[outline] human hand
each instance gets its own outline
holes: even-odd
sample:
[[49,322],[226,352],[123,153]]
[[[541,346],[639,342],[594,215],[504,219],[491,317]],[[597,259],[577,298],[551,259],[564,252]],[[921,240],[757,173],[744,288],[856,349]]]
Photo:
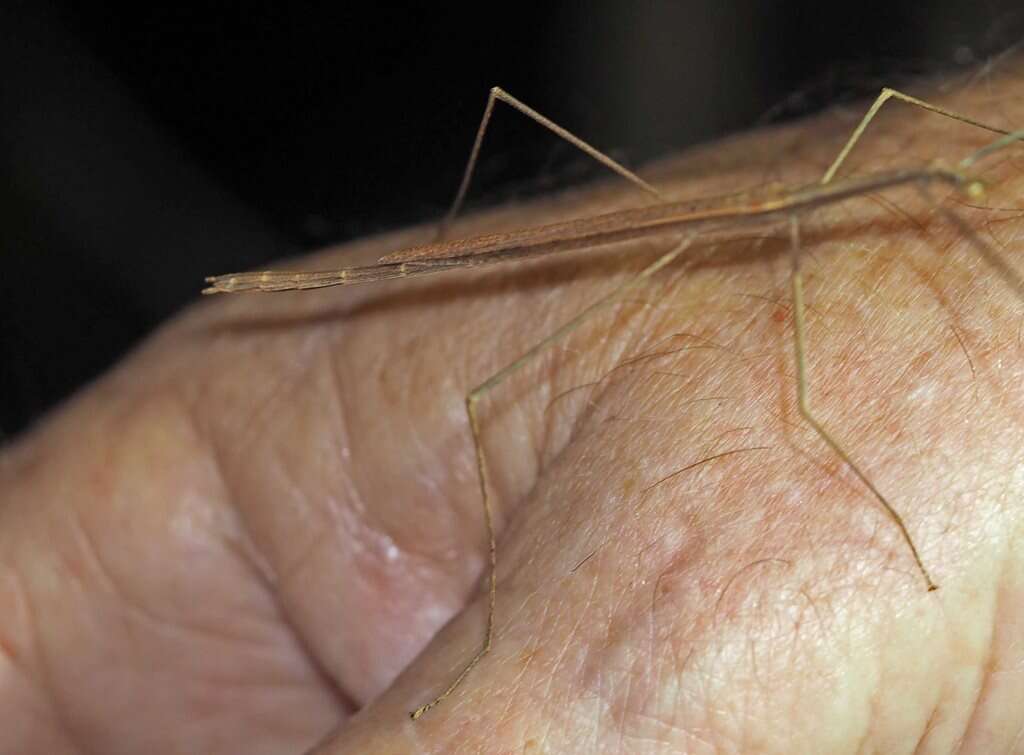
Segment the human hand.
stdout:
[[[672,242],[657,240],[499,269],[341,290],[213,299],[168,325],[132,357],[19,440],[0,459],[0,707],[5,711],[0,752],[300,752],[326,736],[316,752],[569,752],[949,750],[988,752],[1020,749],[1024,656],[1017,635],[1024,585],[1018,455],[1023,445],[1019,301],[962,236],[911,192],[849,202],[813,215],[806,225],[811,404],[904,517],[941,590],[928,594],[899,534],[872,497],[800,419],[794,403],[786,232],[723,239],[701,264],[678,267],[592,322],[490,394],[481,406],[500,534],[496,646],[456,693],[415,723],[407,714],[442,689],[482,640],[487,599],[477,588],[486,553],[472,445],[461,404],[465,393]],[[813,181],[840,145],[850,125],[824,119],[715,146],[645,175],[678,196],[715,194],[774,180]],[[967,153],[989,137],[906,108],[857,147],[850,172]],[[458,236],[545,222],[638,203],[629,191],[602,187],[567,198],[475,216],[453,229]],[[418,228],[319,255],[300,266],[311,270],[367,260],[428,237]],[[990,241],[1014,237],[1017,219],[951,205]],[[952,103],[965,113],[991,113],[1001,82]],[[1023,183],[1009,158],[996,166],[998,197],[1008,203]]]

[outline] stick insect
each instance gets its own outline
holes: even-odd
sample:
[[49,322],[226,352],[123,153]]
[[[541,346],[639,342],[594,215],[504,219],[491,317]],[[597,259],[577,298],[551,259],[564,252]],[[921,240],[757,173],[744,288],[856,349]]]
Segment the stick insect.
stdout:
[[[899,186],[914,185],[927,196],[928,186],[949,185],[973,200],[984,194],[984,185],[970,174],[976,162],[1024,137],[1024,130],[1009,132],[888,87],[882,90],[817,184],[779,190],[765,197],[746,194],[695,202],[673,202],[639,176],[498,87],[491,89],[457,194],[432,243],[392,252],[371,265],[316,272],[247,272],[208,277],[204,294],[250,291],[293,291],[417,276],[522,259],[656,235],[676,236],[677,243],[638,273],[576,315],[470,391],[463,399],[474,445],[479,487],[488,543],[488,608],[484,639],[479,649],[441,693],[409,714],[415,720],[451,695],[491,649],[494,631],[497,551],[487,460],[483,448],[478,405],[481,398],[603,308],[616,301],[680,257],[701,232],[772,221],[788,221],[791,253],[790,278],[797,406],[801,417],[868,490],[897,528],[912,557],[928,592],[937,588],[900,513],[830,430],[816,417],[810,403],[806,363],[805,306],[801,262],[800,217],[820,207]],[[564,139],[656,200],[654,204],[565,222],[473,238],[445,241],[443,235],[461,208],[478,161],[481,146],[495,106],[500,100]],[[836,180],[836,174],[884,104],[894,99],[1001,136],[949,168],[938,161],[921,168],[880,172]],[[1024,299],[1024,282],[951,211],[939,208],[948,221],[963,231],[986,260]]]

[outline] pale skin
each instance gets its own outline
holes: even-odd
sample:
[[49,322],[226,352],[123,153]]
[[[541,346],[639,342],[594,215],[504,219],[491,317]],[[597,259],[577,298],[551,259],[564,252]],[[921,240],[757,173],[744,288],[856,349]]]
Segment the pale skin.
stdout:
[[[912,191],[843,204],[806,219],[803,230],[811,402],[901,512],[940,590],[928,593],[892,521],[796,414],[793,380],[787,227],[727,241],[697,269],[675,266],[501,386],[480,404],[501,550],[494,648],[452,696],[413,724],[407,713],[437,693],[480,644],[486,610],[486,553],[472,445],[463,410],[464,393],[671,244],[671,239],[475,272],[343,290],[214,299],[169,324],[132,357],[6,449],[0,460],[0,704],[12,726],[0,728],[0,752],[301,752],[323,739],[315,753],[475,752],[1014,752],[1024,750],[1024,648],[1019,641],[1024,601],[1024,481],[1017,469],[1024,438],[1020,327],[1024,304],[964,239]],[[661,191],[691,197],[820,176],[852,128],[853,113],[743,137],[643,173]],[[965,155],[991,136],[895,105],[850,157],[849,172]],[[456,221],[451,236],[507,229],[648,202],[629,187],[608,184],[569,196]],[[943,102],[1006,127],[1024,124],[1024,111],[1009,96],[1018,80],[1006,70]],[[304,270],[364,262],[432,236],[420,227],[295,263]],[[992,204],[1015,207],[1024,181],[1019,151],[992,166]],[[985,238],[1010,242],[1021,232],[1015,212],[969,211],[950,203]]]

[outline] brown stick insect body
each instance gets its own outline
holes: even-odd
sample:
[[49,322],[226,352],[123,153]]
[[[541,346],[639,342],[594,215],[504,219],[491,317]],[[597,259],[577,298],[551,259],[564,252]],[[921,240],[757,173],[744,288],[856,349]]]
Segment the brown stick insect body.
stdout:
[[[819,183],[766,195],[743,194],[696,202],[667,202],[655,188],[596,149],[500,89],[494,87],[490,94],[460,187],[439,232],[439,237],[458,211],[465,197],[495,102],[501,100],[538,122],[659,200],[657,204],[582,218],[571,221],[460,240],[442,241],[394,252],[379,259],[376,264],[321,272],[248,272],[209,277],[204,294],[249,291],[286,291],[310,289],[432,274],[460,268],[475,267],[658,235],[676,236],[679,242],[636,275],[596,301],[467,394],[465,403],[474,444],[489,550],[488,614],[484,640],[479,650],[441,694],[409,714],[415,720],[451,694],[489,651],[493,640],[496,588],[496,545],[487,469],[477,408],[478,400],[541,352],[578,327],[596,311],[618,299],[682,255],[700,232],[782,220],[789,221],[792,256],[791,276],[797,401],[801,416],[868,489],[894,523],[908,547],[928,591],[937,589],[900,514],[838,441],[815,416],[810,406],[806,370],[805,309],[800,261],[799,216],[820,207],[899,186],[914,185],[926,193],[929,185],[951,185],[974,199],[984,194],[984,186],[967,173],[976,161],[1024,137],[1024,131],[1007,132],[891,89],[883,88]],[[882,172],[833,181],[835,174],[876,114],[888,99],[895,99],[1003,136],[949,168],[937,163],[922,168]],[[1008,266],[996,264],[1003,277],[1024,299],[1024,282]],[[975,234],[967,234],[988,262],[997,256]],[[949,221],[966,231],[958,216],[943,210]]]

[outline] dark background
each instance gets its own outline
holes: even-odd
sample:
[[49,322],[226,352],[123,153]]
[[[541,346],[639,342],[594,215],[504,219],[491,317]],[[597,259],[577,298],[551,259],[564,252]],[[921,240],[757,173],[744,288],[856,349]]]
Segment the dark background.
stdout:
[[[496,83],[629,165],[766,120],[782,120],[870,94],[915,74],[962,70],[997,55],[1024,35],[1019,0],[796,2],[777,0],[682,0],[678,2],[478,3],[468,10],[454,4],[416,3],[366,10],[349,1],[321,8],[308,4],[179,2],[170,7],[136,2],[76,3],[51,1],[0,4],[0,429],[13,433],[108,366],[160,322],[197,297],[204,275],[254,267],[276,257],[443,214],[457,185],[489,87]],[[499,106],[472,195],[477,205],[547,191],[600,174],[585,158],[518,114]]]

